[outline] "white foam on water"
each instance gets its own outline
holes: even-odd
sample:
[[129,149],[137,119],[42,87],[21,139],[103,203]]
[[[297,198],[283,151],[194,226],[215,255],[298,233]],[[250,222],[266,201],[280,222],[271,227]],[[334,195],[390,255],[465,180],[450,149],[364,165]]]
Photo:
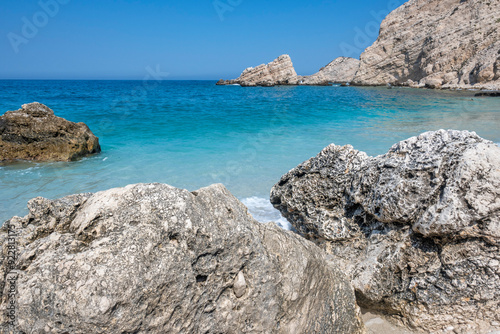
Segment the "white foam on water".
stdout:
[[282,228],[287,230],[291,230],[291,226],[289,222],[281,215],[279,211],[275,209],[268,199],[263,198],[254,196],[254,197],[245,198],[241,200],[243,204],[247,207],[249,211],[256,220],[262,223],[274,222]]

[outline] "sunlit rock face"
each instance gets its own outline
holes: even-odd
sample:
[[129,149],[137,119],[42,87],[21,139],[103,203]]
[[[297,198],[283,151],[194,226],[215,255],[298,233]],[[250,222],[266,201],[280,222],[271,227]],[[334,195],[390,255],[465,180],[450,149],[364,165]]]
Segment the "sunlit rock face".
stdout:
[[389,14],[381,24],[379,37],[373,45],[367,48],[360,58],[360,67],[353,82],[359,85],[382,85],[389,84],[436,88],[473,88],[500,89],[500,1],[470,0],[466,1],[446,0],[411,0]]

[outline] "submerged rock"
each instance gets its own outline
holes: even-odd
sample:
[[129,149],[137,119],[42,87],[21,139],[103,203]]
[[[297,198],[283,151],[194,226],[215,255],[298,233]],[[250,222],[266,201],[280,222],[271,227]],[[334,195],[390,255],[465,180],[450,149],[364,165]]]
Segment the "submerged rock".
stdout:
[[55,116],[53,111],[45,105],[35,102],[23,105],[18,111],[7,111],[0,119],[0,161],[24,160],[43,161],[67,161],[74,160],[89,154],[100,152],[99,140],[84,123],[74,123]]
[[500,97],[500,91],[485,91],[477,93],[473,96],[478,97]]
[[315,157],[303,163],[286,174],[272,189],[271,201],[300,233],[319,244],[332,255],[350,277],[355,288],[358,304],[362,307],[394,315],[411,327],[428,332],[454,327],[457,333],[481,332],[500,321],[500,147],[468,131],[440,131],[426,133],[395,144],[386,155],[371,157],[348,146],[330,145]]
[[[16,311],[15,324],[17,332],[90,333],[362,333],[363,329],[352,288],[345,276],[325,259],[325,254],[314,244],[273,224],[259,224],[248,213],[246,208],[221,185],[214,185],[191,193],[162,184],[139,184],[92,194],[75,195],[52,201],[38,197],[28,203],[30,213],[24,218],[14,217],[3,226],[0,232],[0,241],[3,246],[3,260],[0,267],[0,283],[5,285],[0,305],[1,333],[9,328],[6,310],[13,300]],[[17,261],[9,263],[8,227],[14,234],[14,243],[17,247]],[[9,297],[9,280],[16,276],[17,292]]]
[[360,68],[353,82],[359,85],[384,85],[388,83],[396,85],[408,85],[414,87],[445,88],[471,88],[500,89],[500,31],[499,27],[500,13],[500,1],[462,0],[410,0],[389,14],[382,22],[378,39],[361,56]]
[[328,85],[332,83],[350,83],[353,79],[356,73],[359,68],[359,60],[353,58],[345,57],[339,57],[334,60],[324,67],[320,69],[318,73],[309,76],[299,77],[299,85]]

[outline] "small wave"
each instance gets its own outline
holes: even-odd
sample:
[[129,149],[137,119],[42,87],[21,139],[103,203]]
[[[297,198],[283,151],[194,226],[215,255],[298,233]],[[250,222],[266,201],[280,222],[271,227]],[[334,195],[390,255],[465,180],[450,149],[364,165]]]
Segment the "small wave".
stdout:
[[286,219],[282,217],[279,211],[274,208],[268,199],[257,197],[251,197],[242,199],[242,203],[247,207],[249,211],[256,220],[262,223],[274,222],[282,228],[287,230],[291,230],[291,225]]

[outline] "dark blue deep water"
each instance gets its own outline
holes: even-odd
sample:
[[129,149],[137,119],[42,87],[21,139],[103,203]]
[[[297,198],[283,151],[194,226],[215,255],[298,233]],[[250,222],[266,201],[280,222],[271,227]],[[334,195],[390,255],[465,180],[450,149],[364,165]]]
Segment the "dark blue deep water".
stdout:
[[37,101],[51,107],[56,115],[77,122],[85,122],[99,138],[103,150],[101,154],[70,163],[17,163],[0,165],[0,222],[13,216],[26,214],[26,201],[37,196],[55,198],[74,193],[92,192],[139,182],[160,182],[192,190],[215,183],[223,183],[231,192],[244,201],[259,220],[278,219],[267,200],[270,189],[280,176],[301,162],[313,156],[330,143],[349,144],[372,155],[383,154],[396,142],[426,131],[446,128],[474,130],[484,138],[500,143],[500,98],[473,98],[473,92],[457,92],[405,89],[342,87],[298,87],[244,88],[237,86],[217,86],[210,81],[0,81],[0,112],[19,109],[22,104]]

